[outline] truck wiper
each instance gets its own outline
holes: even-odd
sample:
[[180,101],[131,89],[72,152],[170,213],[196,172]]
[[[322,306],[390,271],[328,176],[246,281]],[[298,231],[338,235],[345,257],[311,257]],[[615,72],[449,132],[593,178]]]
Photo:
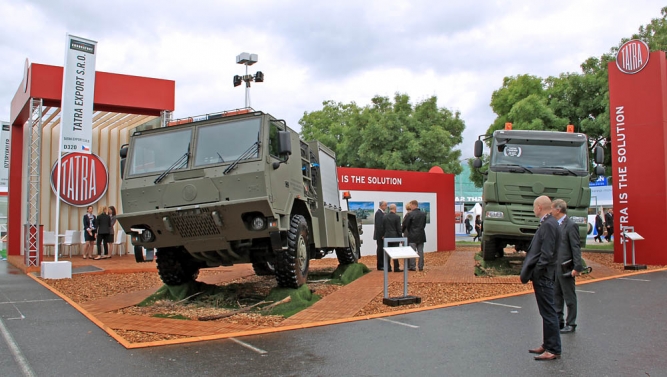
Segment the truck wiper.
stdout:
[[[529,168],[516,164],[498,164],[494,166],[510,167],[509,171],[512,172],[522,172],[520,173],[527,172],[533,174],[532,170],[529,169]],[[520,168],[518,169],[513,169],[515,168]]]
[[189,160],[190,150],[190,144],[188,144],[188,150],[173,164],[163,172],[160,176],[155,179],[154,184],[157,184],[163,180],[169,173],[175,169],[180,168],[184,167],[182,166],[187,166]]
[[242,160],[250,158],[251,156],[259,150],[260,142],[256,141],[244,152],[226,168],[223,172],[223,174],[226,174],[230,172],[237,167],[238,163]]
[[577,174],[571,170],[563,167],[559,167],[553,166],[551,167],[545,167],[545,169],[558,169],[562,171],[558,172],[553,172],[554,175],[568,175],[570,174],[576,176]]

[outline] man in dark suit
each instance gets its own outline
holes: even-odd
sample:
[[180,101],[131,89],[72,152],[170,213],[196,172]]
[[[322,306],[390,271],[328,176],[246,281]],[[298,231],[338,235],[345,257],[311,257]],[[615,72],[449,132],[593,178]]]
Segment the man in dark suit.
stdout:
[[[389,212],[385,215],[383,220],[384,236],[385,239],[390,238],[397,238],[402,237],[401,226],[401,218],[396,213],[396,205],[392,203],[388,206]],[[394,272],[403,272],[400,268],[399,262],[398,258],[393,260],[394,268]],[[400,246],[399,243],[391,242],[387,246]]]
[[532,281],[539,312],[543,320],[543,344],[539,347],[528,351],[539,355],[534,360],[552,360],[561,358],[561,341],[560,337],[558,319],[554,302],[554,291],[557,257],[557,250],[560,239],[560,233],[558,221],[551,216],[551,199],[547,196],[539,196],[534,202],[533,210],[536,217],[541,219],[539,226],[528,249],[522,268],[520,278],[525,285],[528,281]]
[[611,236],[612,236],[614,232],[613,221],[613,210],[609,209],[607,213],[606,215],[605,213],[605,225],[607,229],[607,234],[606,238],[607,242],[611,242]]
[[386,201],[379,201],[379,207],[375,214],[374,221],[374,232],[373,239],[376,240],[377,248],[376,247],[377,266],[377,270],[384,270],[384,260],[383,239],[384,235],[383,222],[387,205]]
[[[423,272],[424,266],[424,244],[426,241],[425,231],[426,221],[426,213],[425,213],[419,209],[419,205],[417,200],[412,200],[410,203],[411,211],[405,216],[402,227],[403,233],[407,233],[408,243],[419,255],[419,270]],[[414,271],[416,270],[414,259],[408,259],[408,266],[409,270]]]
[[595,227],[597,234],[593,239],[599,242],[602,243],[602,238],[604,231],[604,223],[602,218],[603,214],[602,210],[596,215],[595,220]]
[[[561,199],[555,199],[552,204],[552,215],[560,223],[561,239],[558,252],[555,287],[555,304],[560,327],[562,334],[574,332],[576,328],[577,308],[577,298],[575,288],[575,277],[581,273],[583,269],[581,258],[579,226],[566,215],[567,211],[567,205],[565,201]],[[567,307],[567,316],[566,321],[564,321],[564,303]]]

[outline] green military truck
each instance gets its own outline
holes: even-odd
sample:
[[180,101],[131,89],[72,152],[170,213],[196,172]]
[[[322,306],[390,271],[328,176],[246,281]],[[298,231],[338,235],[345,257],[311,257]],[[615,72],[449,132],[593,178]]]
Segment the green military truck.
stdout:
[[[589,170],[591,164],[588,156],[589,142],[585,134],[568,132],[513,130],[509,124],[508,129],[495,131],[491,137],[481,136],[475,143],[474,168],[481,168],[484,141],[490,141],[489,165],[483,186],[483,221],[482,252],[484,260],[491,260],[504,255],[503,249],[508,245],[514,245],[517,251],[526,251],[539,224],[533,212],[533,202],[538,196],[545,195],[553,199],[564,199],[568,205],[568,216],[579,225],[582,247],[586,245],[587,217],[591,199],[589,184],[591,177]],[[603,163],[603,149],[598,146],[595,150],[595,164]],[[604,168],[598,164],[595,169],[595,174],[600,175],[604,173]]]
[[360,230],[355,215],[342,210],[338,188],[335,153],[317,141],[305,142],[281,120],[259,111],[243,109],[172,121],[169,126],[134,132],[129,143],[120,150],[122,183],[121,192],[123,214],[118,215],[118,221],[140,253],[141,247],[156,249],[157,267],[162,281],[168,285],[177,285],[193,281],[201,268],[251,263],[257,275],[275,275],[279,286],[296,288],[306,282],[310,259],[318,259],[335,252],[341,264],[354,264],[360,256]]

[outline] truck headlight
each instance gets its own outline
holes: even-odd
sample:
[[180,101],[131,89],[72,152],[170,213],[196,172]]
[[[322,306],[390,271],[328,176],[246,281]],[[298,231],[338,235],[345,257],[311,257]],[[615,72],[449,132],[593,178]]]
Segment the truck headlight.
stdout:
[[486,218],[497,219],[503,219],[504,217],[504,213],[501,211],[487,211],[485,216]]
[[587,220],[585,217],[574,216],[572,217],[569,218],[575,223],[578,224],[587,224]]
[[251,225],[252,229],[256,231],[262,230],[266,227],[266,222],[265,218],[261,216],[257,216],[252,219]]
[[151,230],[145,228],[141,234],[141,238],[144,243],[146,243],[150,242],[154,240],[154,236]]

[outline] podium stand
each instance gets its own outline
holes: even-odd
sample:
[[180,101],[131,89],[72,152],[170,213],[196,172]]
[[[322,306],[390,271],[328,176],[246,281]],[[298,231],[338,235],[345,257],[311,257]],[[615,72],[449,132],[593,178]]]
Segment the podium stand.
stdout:
[[[621,234],[623,245],[623,260],[625,270],[640,270],[647,269],[647,265],[639,265],[635,264],[635,241],[640,240],[645,240],[642,236],[635,232],[633,226],[626,226],[622,228]],[[629,239],[632,243],[632,265],[627,265],[627,256],[626,245]]]
[[[417,259],[419,256],[410,246],[405,246],[388,247],[388,243],[395,243],[400,242],[404,245],[407,245],[407,238],[384,238],[384,272],[384,293],[383,304],[390,306],[397,306],[415,304],[421,303],[421,297],[414,296],[410,296],[407,294],[408,268],[407,269],[408,259]],[[404,289],[402,297],[388,297],[388,269],[390,261],[396,259],[404,259],[404,266],[403,270],[404,274]]]

